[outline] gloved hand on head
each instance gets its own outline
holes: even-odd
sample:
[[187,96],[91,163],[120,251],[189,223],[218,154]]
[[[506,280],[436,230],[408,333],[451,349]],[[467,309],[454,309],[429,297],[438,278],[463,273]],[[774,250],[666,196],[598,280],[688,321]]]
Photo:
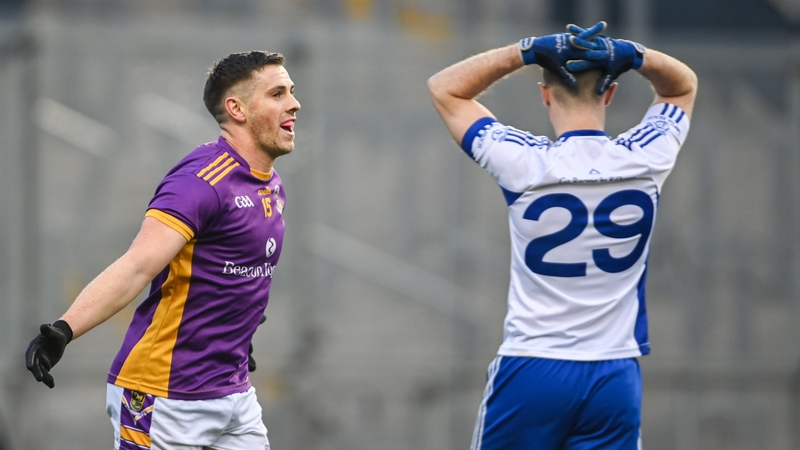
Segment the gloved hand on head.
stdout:
[[[575,46],[571,41],[572,33],[559,33],[540,37],[531,37],[523,39],[518,43],[524,65],[536,64],[559,75],[570,86],[577,86],[577,80],[572,71],[568,70],[568,61],[586,59],[587,49]],[[581,28],[577,35],[580,39],[579,43],[590,42],[606,27],[605,21],[599,23],[585,30]]]
[[586,36],[588,31],[595,29],[598,25],[603,24],[601,29],[605,27],[605,22],[601,22],[587,30],[572,24],[566,26],[570,34],[568,39],[572,47],[585,51],[579,60],[574,59],[565,63],[567,69],[571,72],[578,72],[595,68],[602,68],[603,74],[596,85],[596,94],[603,95],[620,74],[632,69],[637,70],[643,65],[645,49],[641,44],[627,40],[615,39],[595,33],[587,40]]

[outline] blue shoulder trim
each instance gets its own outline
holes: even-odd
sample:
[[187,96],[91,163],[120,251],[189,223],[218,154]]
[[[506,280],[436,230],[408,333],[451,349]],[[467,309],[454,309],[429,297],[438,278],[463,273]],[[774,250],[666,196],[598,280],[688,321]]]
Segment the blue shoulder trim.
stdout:
[[500,186],[508,206],[509,206],[515,202],[523,193],[519,193],[508,190]]
[[472,152],[472,145],[475,138],[476,138],[480,131],[490,124],[496,122],[496,119],[489,117],[486,117],[479,119],[469,127],[461,141],[461,148],[474,160],[475,158]]

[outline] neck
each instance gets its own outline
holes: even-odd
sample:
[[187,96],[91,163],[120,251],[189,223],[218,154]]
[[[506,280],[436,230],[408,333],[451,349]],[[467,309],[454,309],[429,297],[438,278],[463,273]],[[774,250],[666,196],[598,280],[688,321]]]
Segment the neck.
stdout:
[[260,148],[255,142],[249,134],[238,128],[231,129],[223,127],[220,134],[237,153],[247,162],[251,169],[265,173],[270,173],[274,163],[274,158]]
[[582,130],[597,130],[604,131],[605,123],[605,108],[603,104],[593,105],[584,105],[584,104],[567,107],[554,102],[549,109],[549,116],[557,137],[569,131]]

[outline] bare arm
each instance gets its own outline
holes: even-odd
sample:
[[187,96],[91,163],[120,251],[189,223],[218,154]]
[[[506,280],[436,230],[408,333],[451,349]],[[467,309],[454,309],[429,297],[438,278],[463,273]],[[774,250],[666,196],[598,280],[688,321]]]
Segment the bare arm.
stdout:
[[644,54],[644,61],[642,67],[637,71],[650,82],[656,93],[655,103],[666,102],[680,107],[687,115],[691,117],[696,96],[698,84],[697,75],[685,64],[670,56],[652,49],[648,49]]
[[155,276],[165,268],[187,242],[181,234],[154,218],[146,217],[139,232],[128,251],[87,285],[61,319],[69,324],[73,332],[73,340],[105,321],[129,304]]
[[474,99],[495,82],[505,76],[524,66],[517,43],[508,46],[492,50],[473,56],[442,70],[431,77],[428,81],[428,87],[435,108],[442,118],[446,126],[457,143],[461,146],[461,141],[468,128],[477,120],[483,117],[494,117],[492,113],[484,106]]

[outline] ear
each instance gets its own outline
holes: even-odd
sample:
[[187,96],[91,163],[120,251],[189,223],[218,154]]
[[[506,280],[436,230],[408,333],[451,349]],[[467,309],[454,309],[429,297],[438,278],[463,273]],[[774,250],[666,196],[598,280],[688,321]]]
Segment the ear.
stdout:
[[607,91],[605,92],[604,97],[604,105],[606,106],[610,105],[611,102],[615,92],[618,86],[618,82],[613,82],[609,87]]
[[246,107],[238,98],[234,97],[227,97],[224,102],[225,109],[232,119],[236,122],[243,123],[246,119]]
[[538,86],[539,86],[543,102],[543,104],[547,107],[551,107],[550,92],[548,86],[540,82],[538,82]]

